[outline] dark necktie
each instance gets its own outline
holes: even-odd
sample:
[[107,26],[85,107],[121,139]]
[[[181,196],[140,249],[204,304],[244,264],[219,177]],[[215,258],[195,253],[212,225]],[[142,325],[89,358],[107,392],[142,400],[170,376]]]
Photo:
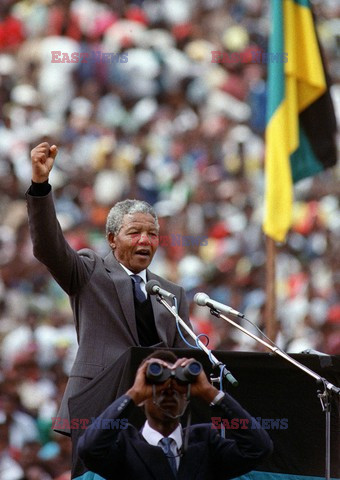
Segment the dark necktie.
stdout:
[[137,300],[142,303],[146,300],[146,297],[144,293],[141,288],[141,282],[143,281],[141,277],[138,275],[131,275],[131,278],[133,282],[134,291],[134,295]]
[[161,447],[168,460],[175,477],[177,477],[177,468],[175,456],[170,447],[171,443],[171,442],[175,441],[173,439],[168,437],[164,437],[158,442]]

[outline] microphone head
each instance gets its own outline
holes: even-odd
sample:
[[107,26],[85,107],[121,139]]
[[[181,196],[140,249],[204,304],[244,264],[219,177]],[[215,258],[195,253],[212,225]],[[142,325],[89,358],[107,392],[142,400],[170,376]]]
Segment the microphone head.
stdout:
[[208,300],[209,300],[209,296],[206,294],[202,292],[198,292],[200,293],[196,293],[194,297],[194,302],[200,306],[205,306]]
[[156,292],[153,291],[154,286],[161,287],[160,283],[156,280],[149,280],[146,284],[145,289],[146,287],[146,292],[150,295],[152,295],[156,293]]

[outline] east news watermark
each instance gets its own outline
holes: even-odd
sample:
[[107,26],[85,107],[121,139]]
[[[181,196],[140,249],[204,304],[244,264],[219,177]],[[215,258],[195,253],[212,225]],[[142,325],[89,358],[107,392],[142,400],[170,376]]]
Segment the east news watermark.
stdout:
[[[288,418],[281,418],[271,419],[258,417],[250,419],[248,418],[237,418],[227,419],[219,417],[211,417],[211,428],[215,430],[220,430],[257,429],[261,428],[265,430],[284,430],[288,429]],[[96,429],[115,430],[123,430],[127,429],[129,423],[127,418],[117,419],[104,418],[104,419],[94,417],[88,418],[74,418],[70,419],[61,417],[52,417],[52,429],[71,430],[83,430],[91,426]]]
[[232,53],[217,51],[211,51],[212,58],[211,59],[211,63],[234,64],[244,63],[247,64],[258,64],[281,63],[288,63],[288,52],[268,52],[255,51],[247,52],[230,52]]
[[102,419],[93,417],[89,418],[74,418],[70,419],[61,417],[52,417],[52,429],[66,429],[70,430],[87,429],[90,425],[97,429],[123,430],[127,429],[128,425],[128,418],[116,419]]
[[288,418],[281,418],[271,419],[258,417],[250,419],[246,418],[239,418],[227,419],[219,417],[211,417],[211,428],[216,430],[221,429],[229,430],[246,429],[257,429],[261,428],[265,430],[284,430],[288,429]]
[[57,50],[55,51],[51,51],[51,63],[64,63],[79,64],[77,63],[86,64],[115,64],[119,63],[124,64],[128,62],[128,53],[119,53],[95,51],[87,52],[74,52],[70,53]]

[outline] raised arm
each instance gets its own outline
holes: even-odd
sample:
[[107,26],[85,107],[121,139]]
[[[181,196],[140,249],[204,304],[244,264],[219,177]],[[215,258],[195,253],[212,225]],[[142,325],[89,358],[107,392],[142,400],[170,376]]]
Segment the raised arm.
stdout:
[[57,220],[51,189],[48,181],[57,153],[57,147],[44,142],[35,147],[31,152],[32,172],[32,184],[26,195],[28,211],[30,232],[33,245],[34,256],[47,267],[55,279],[68,294],[73,294],[85,284],[90,277],[94,267],[94,259],[90,256],[82,256],[75,252],[66,241],[61,228]]

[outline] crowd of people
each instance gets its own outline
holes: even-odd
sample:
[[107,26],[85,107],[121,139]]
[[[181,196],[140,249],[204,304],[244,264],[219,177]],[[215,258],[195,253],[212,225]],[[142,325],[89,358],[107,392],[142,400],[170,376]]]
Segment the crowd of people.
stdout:
[[[160,244],[150,269],[184,287],[190,301],[200,291],[240,311],[260,327],[264,326],[266,248],[262,228],[265,148],[266,64],[254,61],[254,52],[266,52],[270,26],[269,3],[259,0],[137,0],[133,1],[113,0],[3,0],[0,6],[0,265],[0,337],[2,366],[0,384],[0,472],[8,472],[3,480],[45,480],[69,478],[70,444],[66,437],[52,434],[50,427],[62,395],[77,346],[68,299],[43,266],[34,259],[28,229],[24,195],[31,182],[29,151],[42,140],[58,146],[59,151],[51,177],[59,221],[73,249],[89,247],[103,255],[108,248],[104,233],[107,213],[114,203],[125,198],[139,198],[152,204],[158,213],[161,230]],[[277,318],[280,326],[276,341],[289,352],[300,352],[310,348],[329,354],[340,354],[340,282],[336,241],[339,230],[336,168],[300,182],[295,188],[294,219],[286,243],[277,248]],[[338,119],[340,100],[340,69],[336,51],[339,41],[339,4],[334,0],[314,1],[318,30],[332,84],[331,92]],[[208,334],[211,348],[239,351],[259,350],[258,344],[191,302],[191,319],[197,333]],[[211,52],[230,52],[229,62],[216,63]]]

